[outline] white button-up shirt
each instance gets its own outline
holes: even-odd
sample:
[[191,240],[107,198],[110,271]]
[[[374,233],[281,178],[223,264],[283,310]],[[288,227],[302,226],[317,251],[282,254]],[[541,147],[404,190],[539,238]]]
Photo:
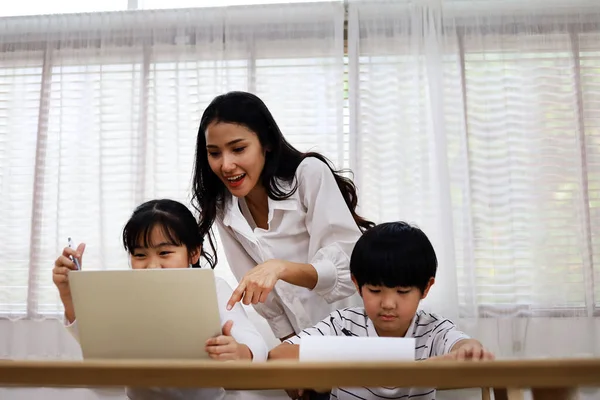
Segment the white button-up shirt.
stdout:
[[[356,293],[349,271],[350,255],[361,233],[345,202],[332,173],[326,164],[315,158],[309,157],[301,162],[296,172],[297,191],[286,200],[268,200],[268,230],[256,227],[244,200],[231,196],[226,203],[223,214],[216,218],[218,230],[230,268],[238,281],[255,266],[271,259],[279,259],[293,262],[310,264],[317,270],[318,280],[313,290],[278,281],[264,303],[254,305],[255,310],[267,320],[276,337],[282,338],[314,325],[337,307],[335,303]],[[292,187],[284,182],[279,182],[279,186],[287,192]]]

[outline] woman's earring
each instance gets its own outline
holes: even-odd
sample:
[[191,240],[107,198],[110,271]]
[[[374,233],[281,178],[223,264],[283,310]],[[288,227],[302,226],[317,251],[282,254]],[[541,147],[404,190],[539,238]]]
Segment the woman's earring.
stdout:
[[193,268],[192,264],[190,263],[188,268]]

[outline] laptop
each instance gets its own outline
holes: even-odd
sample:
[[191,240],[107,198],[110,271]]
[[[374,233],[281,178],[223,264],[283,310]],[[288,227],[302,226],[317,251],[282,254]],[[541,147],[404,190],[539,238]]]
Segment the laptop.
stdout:
[[209,269],[188,268],[184,269],[159,269],[104,271],[71,271],[69,275],[70,287],[73,300],[82,351],[84,359],[209,359],[205,349],[205,340],[221,333],[221,327],[214,272]]

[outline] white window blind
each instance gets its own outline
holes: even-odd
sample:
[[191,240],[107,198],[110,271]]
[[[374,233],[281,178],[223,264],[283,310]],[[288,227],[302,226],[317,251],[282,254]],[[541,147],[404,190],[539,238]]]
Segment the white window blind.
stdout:
[[2,238],[3,264],[1,268],[3,285],[0,294],[0,307],[4,310],[25,310],[28,288],[31,226],[34,192],[35,161],[41,88],[43,58],[41,52],[23,53],[15,52],[0,58],[0,205],[1,214],[0,234]]
[[593,278],[589,282],[593,282],[595,305],[600,309],[600,180],[600,45],[600,33],[582,33],[578,35],[579,59],[579,72],[581,83],[581,93],[583,128],[585,132],[583,148],[584,161],[583,165],[587,173],[587,199],[589,206],[589,224],[584,229],[589,231],[589,245],[592,249],[591,254],[593,265]]
[[3,1],[0,10],[0,17],[34,15],[93,12],[112,11],[126,10],[128,5],[128,0],[88,0],[84,1],[78,0],[54,0],[50,1],[38,0],[23,0],[19,1]]
[[[84,257],[84,269],[121,269],[129,267],[121,241],[121,232],[134,207],[147,199],[169,197],[189,204],[196,135],[202,111],[215,96],[231,90],[253,90],[268,104],[288,140],[302,150],[317,149],[339,165],[343,159],[343,8],[341,4],[267,6],[248,9],[221,9],[77,15],[59,17],[28,17],[17,22],[34,30],[30,38],[8,43],[20,36],[0,35],[0,188],[1,233],[6,239],[0,249],[9,255],[0,272],[0,314],[10,317],[56,315],[63,311],[50,272],[68,237],[88,243]],[[220,252],[217,272],[235,286],[225,255]],[[89,31],[78,30],[89,25]]]
[[[251,0],[169,0],[137,0],[139,9],[154,9],[177,8],[206,7],[220,7],[229,6],[252,5],[272,4],[291,3],[312,3],[322,1],[332,1],[330,0]],[[337,2],[342,0],[333,0]]]
[[377,220],[408,219],[423,227],[433,240],[440,259],[439,281],[456,283],[457,292],[449,288],[436,292],[439,310],[457,301],[462,316],[493,315],[592,315],[598,302],[599,249],[598,244],[598,179],[597,84],[598,24],[597,14],[571,10],[559,14],[537,9],[535,16],[514,11],[507,15],[493,9],[491,0],[481,14],[447,6],[444,17],[436,6],[351,4],[349,18],[350,58],[358,58],[356,84],[357,136],[363,205]]
[[474,218],[473,230],[477,232],[475,248],[475,268],[479,270],[477,301],[483,305],[527,305],[552,308],[585,308],[585,270],[591,268],[585,236],[581,230],[586,223],[583,212],[586,207],[583,181],[588,179],[587,172],[582,169],[582,158],[579,140],[583,133],[578,124],[579,109],[574,57],[569,33],[551,33],[541,35],[533,34],[525,36],[503,34],[465,40],[465,67],[472,213]]
[[[459,308],[462,315],[592,315],[600,304],[600,109],[600,11],[573,8],[554,15],[548,6],[524,13],[504,8],[500,14],[488,8],[495,0],[481,0],[475,14],[445,4],[443,19],[438,6],[349,2],[347,53],[344,57],[344,11],[342,3],[305,4],[35,17],[5,20],[0,29],[0,229],[5,264],[0,269],[0,314],[12,317],[53,315],[62,312],[51,277],[52,264],[69,236],[87,243],[84,268],[127,269],[127,259],[120,241],[121,229],[135,206],[144,200],[166,196],[188,203],[198,122],[204,108],[213,97],[230,90],[251,90],[266,101],[288,140],[299,149],[321,151],[339,167],[351,167],[356,174],[361,214],[378,222],[401,219],[419,224],[432,239],[440,261],[437,286],[428,300],[438,305],[436,312],[453,316],[445,307]],[[216,272],[235,284],[222,253]]]

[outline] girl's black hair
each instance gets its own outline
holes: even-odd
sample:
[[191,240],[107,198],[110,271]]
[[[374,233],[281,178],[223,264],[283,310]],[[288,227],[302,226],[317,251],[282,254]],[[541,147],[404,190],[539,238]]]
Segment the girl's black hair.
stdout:
[[[169,243],[178,246],[184,245],[190,255],[203,245],[203,235],[199,232],[196,219],[190,210],[180,202],[168,199],[159,199],[145,202],[137,207],[123,229],[123,247],[132,255],[136,247],[151,247],[159,244],[151,242],[152,229],[159,226]],[[204,257],[213,269],[215,265],[211,256],[206,254],[202,248],[200,255]],[[200,267],[199,260],[191,267]]]
[[384,286],[389,288],[402,287],[416,287],[423,293],[428,284],[430,279],[435,277],[437,269],[437,259],[434,248],[425,233],[418,228],[401,221],[383,223],[372,228],[363,234],[357,242],[352,253],[350,263],[350,272],[361,289],[363,285]]
[[358,200],[355,186],[352,180],[341,175],[341,171],[334,170],[329,161],[321,154],[314,152],[302,153],[287,142],[269,110],[262,100],[252,93],[236,91],[217,96],[209,105],[203,113],[198,130],[193,181],[193,192],[192,203],[200,214],[199,225],[200,235],[208,236],[215,263],[217,259],[211,228],[218,213],[222,211],[228,190],[218,176],[214,174],[209,165],[206,147],[205,132],[209,124],[216,122],[231,123],[241,125],[256,133],[263,148],[267,149],[265,163],[260,179],[270,199],[277,200],[287,199],[297,191],[297,182],[294,183],[291,190],[287,192],[278,186],[277,179],[292,184],[299,164],[307,157],[314,157],[326,164],[332,172],[343,197],[358,227],[363,231],[373,226],[374,223],[363,218],[355,212]]

